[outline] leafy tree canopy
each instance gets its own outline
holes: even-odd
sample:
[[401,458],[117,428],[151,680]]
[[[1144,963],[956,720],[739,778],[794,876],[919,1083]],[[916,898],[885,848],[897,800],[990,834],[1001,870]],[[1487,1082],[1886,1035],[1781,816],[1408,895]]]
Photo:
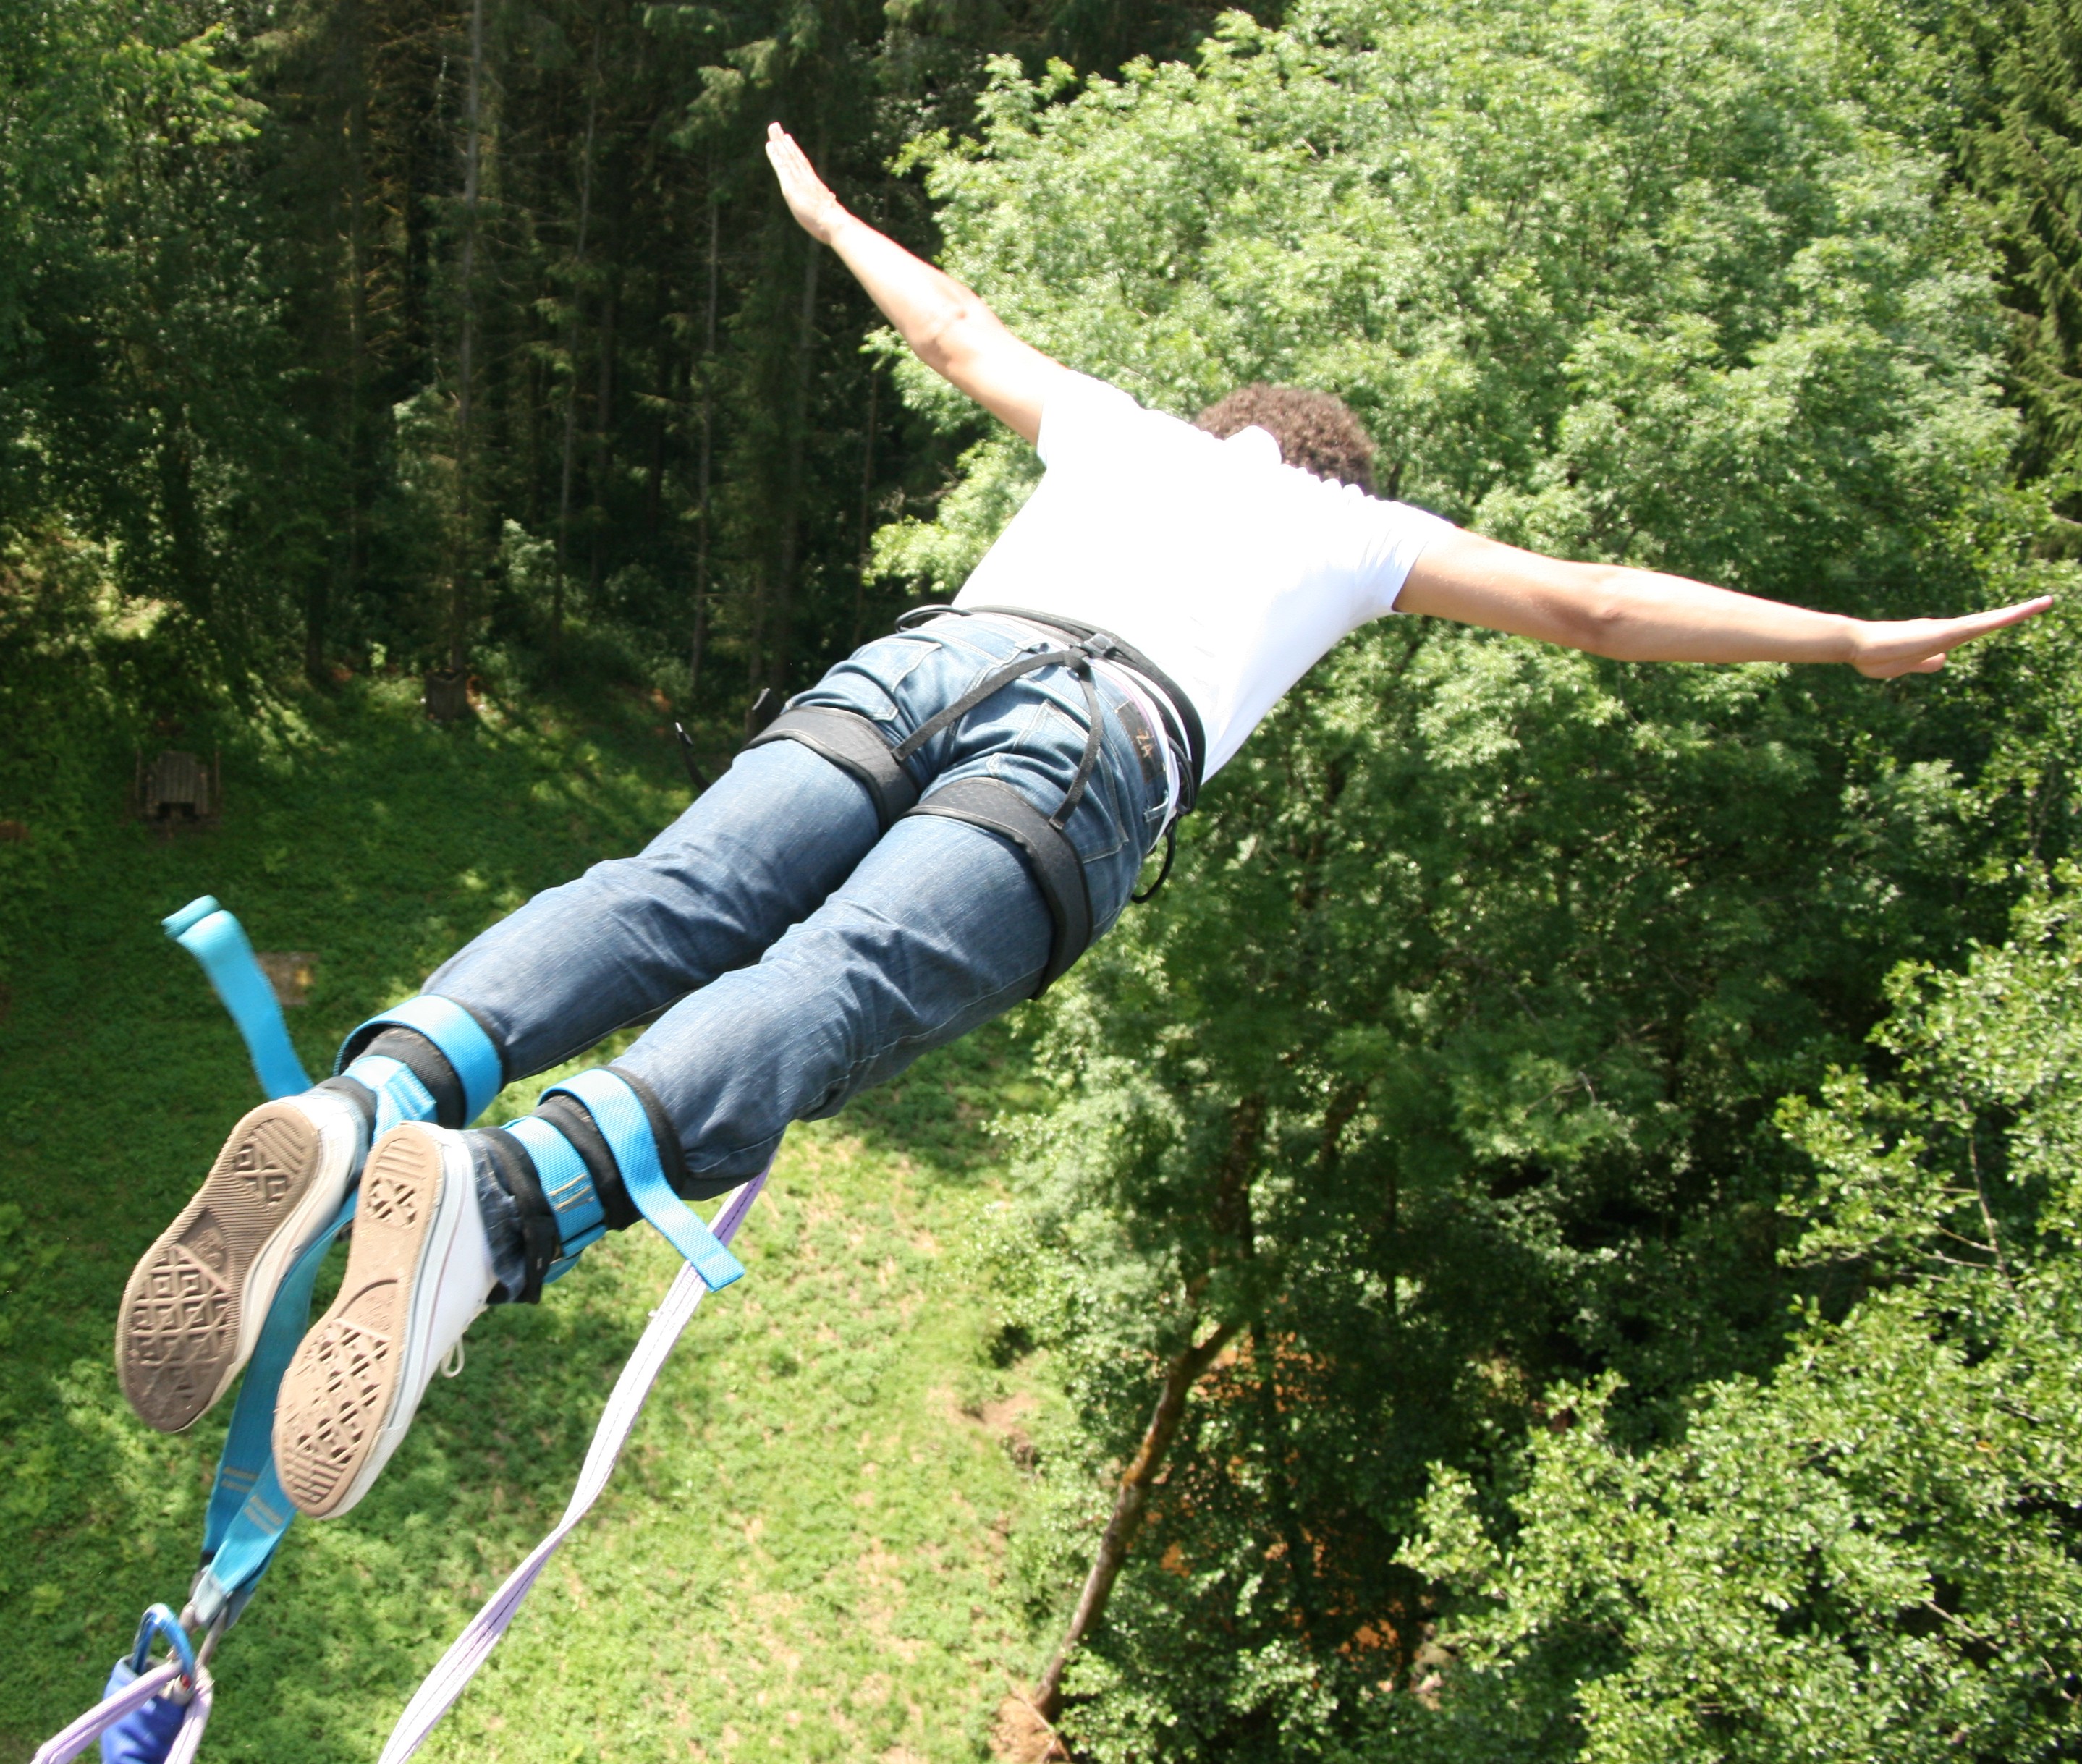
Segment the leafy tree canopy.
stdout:
[[1430,1497],[1427,1534],[1409,1558],[1456,1585],[1465,1661],[1438,1716],[1411,1722],[1412,1757],[1762,1759],[2050,1758],[2072,1755],[2082,1575],[2073,1518],[2082,1501],[2073,1447],[2082,1432],[2082,1265],[2075,1253],[2082,1164],[2082,932],[2069,894],[2027,902],[2008,944],[1975,952],[1963,974],[1908,966],[1889,983],[1895,1011],[1876,1038],[1901,1063],[1896,1083],[1839,1071],[1818,1102],[1789,1102],[1781,1123],[1813,1160],[1815,1183],[1785,1209],[1801,1229],[1785,1257],[1854,1282],[1864,1295],[1840,1320],[1810,1304],[1788,1357],[1770,1379],[1719,1381],[1700,1392],[1681,1438],[1641,1455],[1621,1448],[1604,1421],[1610,1383],[1584,1392],[1566,1429],[1536,1436],[1507,1548],[1484,1529],[1473,1484],[1448,1473]]
[[[1157,1372],[1220,1337],[1106,1625],[1070,1670],[1068,1729],[1098,1757],[1297,1758],[1370,1732],[1421,1671],[1432,1589],[1398,1550],[1436,1461],[1502,1499],[1524,1471],[1515,1442],[1556,1413],[1549,1386],[1618,1390],[1599,1434],[1632,1450],[1680,1434],[1701,1382],[1765,1373],[1787,1347],[1788,1301],[1821,1302],[1823,1275],[1779,1261],[1780,1205],[1799,1178],[1772,1106],[1858,1060],[1891,966],[2000,934],[2016,870],[2062,849],[2069,636],[2061,623],[1958,660],[1946,676],[1878,688],[1841,670],[1633,667],[1414,620],[1348,642],[1258,735],[1203,800],[1170,891],[1089,957],[1047,1030],[1059,1101],[1027,1139],[1028,1194],[997,1227],[1009,1321],[1062,1354],[1083,1418],[1058,1449],[1063,1523],[1034,1565],[1038,1587],[1066,1585],[1089,1545],[1100,1467],[1126,1459],[1149,1416]],[[1279,29],[1232,17],[1195,66],[1136,65],[1117,83],[997,72],[976,141],[921,143],[954,267],[1045,350],[1181,414],[1255,377],[1337,391],[1368,421],[1383,487],[1498,536],[1568,555],[1651,565],[1855,613],[1919,613],[2021,596],[2044,569],[2027,552],[2042,517],[2006,477],[2015,426],[1995,388],[2002,331],[1987,251],[1946,191],[1919,106],[1864,95],[1926,46],[1869,14],[1761,4],[1309,5]],[[954,585],[1031,481],[1023,448],[988,436],[936,519],[884,532],[882,566],[939,592]],[[908,395],[950,423],[961,415],[915,370]]]

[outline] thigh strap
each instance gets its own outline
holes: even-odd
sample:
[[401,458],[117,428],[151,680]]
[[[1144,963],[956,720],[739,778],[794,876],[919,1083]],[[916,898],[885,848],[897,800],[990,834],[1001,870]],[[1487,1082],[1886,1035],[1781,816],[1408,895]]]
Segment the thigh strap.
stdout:
[[[963,821],[1007,839],[1018,848],[1044,899],[1055,928],[1050,958],[1034,996],[1038,996],[1079,958],[1093,940],[1093,915],[1081,861],[1061,824],[1066,815],[1047,816],[1009,784],[982,777],[955,779],[920,801],[918,790],[875,720],[854,711],[832,706],[805,706],[784,711],[749,746],[783,739],[797,741],[853,777],[870,794],[883,832],[904,815],[933,815]],[[1089,751],[1064,807],[1073,806],[1090,772],[1093,756]],[[948,709],[959,715],[971,706],[961,702]],[[994,676],[985,684],[993,691],[1004,683]]]
[[876,812],[879,831],[884,832],[918,801],[919,791],[875,720],[853,710],[833,706],[802,706],[785,709],[747,744],[747,749],[779,739],[791,739],[803,744],[853,777],[866,789]]
[[964,822],[1011,840],[1022,854],[1054,921],[1054,934],[1050,958],[1032,996],[1038,997],[1080,958],[1093,941],[1093,914],[1082,861],[1071,840],[1055,819],[1043,814],[1011,785],[984,776],[957,778],[931,793],[908,812],[912,815],[934,815]]

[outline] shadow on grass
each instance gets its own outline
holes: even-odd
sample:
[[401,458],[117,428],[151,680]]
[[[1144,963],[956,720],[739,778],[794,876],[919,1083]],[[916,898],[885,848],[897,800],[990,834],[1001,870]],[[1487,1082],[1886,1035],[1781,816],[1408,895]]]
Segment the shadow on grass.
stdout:
[[837,1118],[840,1126],[873,1150],[908,1157],[942,1180],[966,1185],[1004,1166],[1006,1147],[993,1130],[993,1124],[1043,1107],[1047,1093],[1031,1076],[1031,1043],[1037,1008],[1024,1005],[1007,1017],[984,1025],[959,1042],[925,1056],[888,1084],[853,1100]]
[[[214,893],[242,916],[257,948],[308,950],[317,958],[308,1004],[290,1014],[291,1034],[314,1076],[354,1022],[414,989],[427,970],[494,919],[597,859],[634,850],[686,800],[670,744],[653,743],[641,707],[605,734],[550,710],[444,731],[424,723],[403,684],[360,684],[225,746],[226,822],[221,831],[164,842],[120,816],[130,756],[112,749],[101,762],[108,815],[84,827],[61,887],[15,954],[0,1057],[0,1595],[25,1613],[0,1680],[0,1752],[19,1756],[91,1699],[145,1602],[179,1600],[189,1582],[207,1488],[229,1404],[181,1438],[154,1435],[129,1415],[110,1364],[116,1300],[133,1261],[190,1194],[231,1123],[259,1095],[237,1035],[193,964],[163,938],[156,920],[199,894]],[[472,1334],[466,1376],[433,1387],[408,1440],[363,1507],[331,1526],[299,1525],[221,1662],[228,1755],[280,1759],[369,1756],[436,1649],[552,1521],[575,1478],[601,1404],[643,1321],[625,1273],[647,1247],[626,1239],[603,1247],[549,1306],[488,1317]],[[970,1189],[1001,1155],[984,1123],[1025,1088],[1018,1019],[919,1063],[896,1084],[856,1104],[839,1126],[933,1184]],[[865,1401],[896,1349],[886,1337],[841,1344],[825,1370],[846,1402]],[[706,1374],[674,1382],[676,1425],[700,1430],[723,1398]],[[761,1375],[788,1379],[811,1354],[773,1345]]]
[[[188,1438],[165,1440],[138,1426],[120,1401],[110,1362],[116,1301],[133,1261],[192,1191],[233,1121],[259,1097],[241,1042],[196,966],[163,937],[156,920],[199,894],[213,893],[238,912],[257,948],[309,950],[317,957],[308,1004],[289,1014],[293,1038],[315,1075],[356,1021],[411,991],[433,963],[496,917],[596,859],[632,851],[685,803],[670,750],[542,718],[443,731],[424,722],[403,683],[355,687],[225,744],[226,819],[221,831],[163,840],[122,815],[131,756],[112,745],[99,764],[106,815],[83,823],[61,875],[13,953],[10,1011],[0,1026],[0,1594],[30,1614],[0,1684],[0,1734],[27,1738],[53,1727],[87,1699],[145,1602],[185,1591],[223,1417],[213,1414]],[[628,1329],[581,1311],[553,1324],[530,1320],[488,1349],[496,1366],[551,1328],[575,1332],[499,1380],[512,1387],[515,1457],[550,1486],[576,1466],[590,1408],[567,1407],[578,1383],[542,1368],[562,1356],[588,1375],[626,1352]],[[438,1400],[418,1450],[433,1455],[407,1481],[439,1472],[449,1424]]]

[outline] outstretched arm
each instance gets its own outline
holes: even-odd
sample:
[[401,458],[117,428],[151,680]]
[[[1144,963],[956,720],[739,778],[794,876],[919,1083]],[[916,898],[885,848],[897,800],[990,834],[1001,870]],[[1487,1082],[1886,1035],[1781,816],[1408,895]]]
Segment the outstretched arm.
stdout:
[[1069,370],[1014,335],[973,292],[849,213],[818,177],[797,143],[776,124],[769,124],[767,151],[792,214],[807,233],[836,251],[920,359],[1031,443],[1037,440],[1046,398]]
[[1753,661],[1846,663],[1875,679],[1936,671],[1955,646],[2045,611],[2050,596],[1958,618],[1873,621],[1804,609],[1650,570],[1558,561],[1463,531],[1435,539],[1413,568],[1396,604],[1399,608],[1542,639],[1619,660],[1724,663]]

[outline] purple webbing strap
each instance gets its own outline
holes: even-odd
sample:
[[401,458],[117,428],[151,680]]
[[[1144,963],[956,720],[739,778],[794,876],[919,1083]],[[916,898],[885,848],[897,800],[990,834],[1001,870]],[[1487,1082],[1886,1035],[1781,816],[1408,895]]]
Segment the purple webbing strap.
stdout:
[[206,1668],[199,1671],[195,1696],[188,1715],[166,1756],[165,1764],[193,1764],[211,1713],[213,1699],[213,1682]]
[[[381,1755],[379,1764],[404,1764],[418,1749],[491,1653],[552,1555],[588,1512],[604,1488],[664,1363],[708,1289],[691,1264],[682,1264],[610,1392],[568,1504],[558,1523],[513,1571],[447,1650],[403,1710]],[[772,1168],[768,1168],[730,1194],[710,1227],[722,1243],[728,1245],[761,1189]]]
[[[149,1670],[84,1713],[38,1749],[32,1764],[65,1764],[96,1741],[103,1733],[171,1686],[182,1676],[179,1661],[172,1658]],[[189,1764],[195,1756],[210,1713],[213,1687],[208,1671],[200,1670],[194,1698],[166,1764]]]

